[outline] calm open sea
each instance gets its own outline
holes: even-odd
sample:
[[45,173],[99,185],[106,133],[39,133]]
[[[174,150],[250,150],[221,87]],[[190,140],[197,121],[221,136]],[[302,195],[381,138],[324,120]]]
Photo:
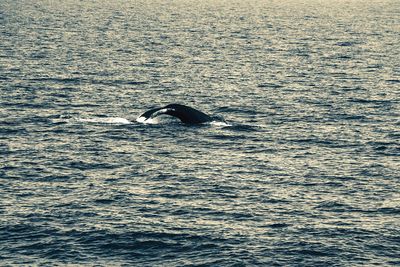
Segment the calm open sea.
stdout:
[[[227,1],[220,0],[92,1],[0,0],[0,266],[61,266],[65,265],[94,266],[393,266],[400,265],[400,4],[397,0],[353,0]],[[186,104],[209,114],[223,116],[231,126],[217,125],[187,126],[174,119],[162,118],[157,125],[136,122],[137,116],[149,109],[170,103]]]

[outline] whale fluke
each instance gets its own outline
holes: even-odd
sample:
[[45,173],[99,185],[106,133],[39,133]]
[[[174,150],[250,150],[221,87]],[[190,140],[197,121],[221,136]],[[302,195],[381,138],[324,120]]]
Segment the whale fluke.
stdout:
[[169,104],[169,105],[162,107],[149,110],[142,114],[138,117],[137,121],[143,122],[147,120],[152,119],[158,116],[163,114],[172,116],[178,118],[182,122],[186,124],[199,124],[207,122],[213,121],[212,117],[202,112],[191,107],[180,104]]

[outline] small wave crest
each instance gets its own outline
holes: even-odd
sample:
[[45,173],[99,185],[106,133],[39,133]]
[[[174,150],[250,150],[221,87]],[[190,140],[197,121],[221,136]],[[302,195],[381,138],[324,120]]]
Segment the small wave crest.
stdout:
[[231,127],[225,128],[232,131],[245,132],[256,132],[260,130],[260,129],[264,127],[261,125],[252,125],[240,124],[237,124],[233,125],[228,125]]

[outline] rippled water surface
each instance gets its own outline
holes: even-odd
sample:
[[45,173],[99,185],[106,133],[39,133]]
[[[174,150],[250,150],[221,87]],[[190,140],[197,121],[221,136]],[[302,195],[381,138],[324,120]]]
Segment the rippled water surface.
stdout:
[[[188,0],[168,1],[23,1],[1,0],[0,8],[0,266],[8,265],[167,266],[337,266],[400,265],[400,102],[400,2],[395,0],[350,1],[254,1],[192,1]],[[136,117],[148,109],[165,105],[170,103],[186,104],[209,114],[223,116],[230,126],[211,124],[189,127],[170,117],[161,117],[157,124],[136,123]]]

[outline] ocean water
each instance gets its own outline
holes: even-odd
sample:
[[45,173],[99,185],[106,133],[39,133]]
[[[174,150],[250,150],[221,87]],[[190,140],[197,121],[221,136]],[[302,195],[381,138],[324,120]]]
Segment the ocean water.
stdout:
[[[396,0],[282,1],[269,0],[229,1],[218,0],[92,1],[0,0],[0,266],[393,266],[400,265],[400,3]],[[154,124],[139,123],[135,119],[146,110],[170,103],[186,104],[209,114],[223,116],[228,124],[185,125],[171,117],[163,116]]]

